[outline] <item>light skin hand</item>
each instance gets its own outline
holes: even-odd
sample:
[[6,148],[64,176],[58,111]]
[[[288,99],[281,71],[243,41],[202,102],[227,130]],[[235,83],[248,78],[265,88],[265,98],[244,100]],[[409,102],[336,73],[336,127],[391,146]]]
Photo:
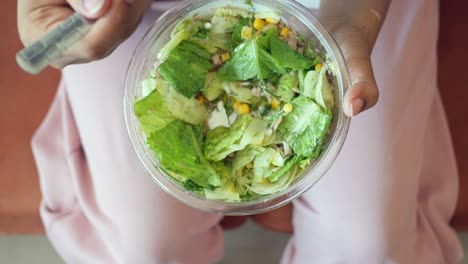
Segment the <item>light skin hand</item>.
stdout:
[[332,33],[339,45],[347,62],[351,80],[351,86],[345,95],[343,107],[345,114],[351,118],[374,106],[378,100],[379,94],[371,63],[371,54],[391,0],[323,0],[318,13],[319,18]]
[[48,0],[18,0],[18,28],[21,40],[26,46],[45,35],[49,31],[76,11],[86,17],[95,21],[90,30],[79,42],[75,44],[62,54],[62,56],[51,64],[54,67],[60,69],[70,64],[80,63],[84,63],[104,58],[114,50],[117,46],[131,35],[138,25],[150,0]]

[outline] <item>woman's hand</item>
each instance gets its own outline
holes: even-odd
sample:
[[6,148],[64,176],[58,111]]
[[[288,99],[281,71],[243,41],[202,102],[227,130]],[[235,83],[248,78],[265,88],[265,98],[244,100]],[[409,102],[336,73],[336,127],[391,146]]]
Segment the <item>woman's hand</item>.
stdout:
[[76,11],[86,17],[95,21],[88,33],[77,43],[64,52],[61,57],[51,64],[54,67],[60,69],[70,64],[80,63],[84,63],[104,58],[112,52],[117,46],[131,35],[138,25],[149,2],[148,0],[18,0],[18,27],[21,40],[26,46],[45,35],[49,31],[71,15]]
[[318,11],[319,18],[332,33],[339,45],[347,62],[351,80],[351,86],[345,95],[343,108],[346,115],[352,117],[372,107],[377,103],[379,95],[377,84],[374,75],[371,62],[371,53],[383,22],[391,0],[323,0]]

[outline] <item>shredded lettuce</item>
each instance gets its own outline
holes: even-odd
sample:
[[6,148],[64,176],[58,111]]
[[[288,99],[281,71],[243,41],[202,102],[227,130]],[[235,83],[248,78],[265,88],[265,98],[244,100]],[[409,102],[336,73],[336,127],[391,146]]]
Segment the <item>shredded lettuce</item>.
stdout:
[[235,180],[237,188],[240,193],[244,195],[247,193],[253,178],[253,162],[256,156],[262,152],[263,148],[259,147],[251,146],[247,146],[246,148],[237,152],[232,162],[231,178]]
[[169,124],[165,128],[153,132],[148,138],[148,144],[155,153],[160,163],[168,170],[203,187],[217,186],[221,186],[221,178],[202,152],[203,140],[203,135],[199,126],[195,126],[176,120]]

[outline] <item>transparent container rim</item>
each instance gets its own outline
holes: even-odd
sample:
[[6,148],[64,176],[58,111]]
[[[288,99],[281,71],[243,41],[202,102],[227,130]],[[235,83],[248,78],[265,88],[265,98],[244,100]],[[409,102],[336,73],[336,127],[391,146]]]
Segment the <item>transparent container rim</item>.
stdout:
[[[246,215],[262,213],[278,208],[290,202],[301,195],[315,185],[326,173],[338,156],[345,141],[351,120],[343,112],[342,105],[338,106],[338,118],[336,127],[327,148],[323,150],[321,155],[315,162],[315,166],[304,173],[312,173],[319,170],[321,175],[314,177],[306,175],[283,191],[272,194],[260,200],[241,202],[228,202],[205,199],[184,190],[154,165],[150,157],[144,153],[148,148],[145,141],[139,138],[137,130],[137,120],[133,111],[134,100],[133,95],[134,84],[139,82],[136,78],[142,67],[141,63],[144,55],[152,48],[149,44],[151,38],[156,32],[164,30],[155,26],[166,23],[176,16],[178,21],[181,17],[177,14],[182,10],[195,7],[200,7],[207,3],[224,2],[220,0],[216,1],[202,0],[189,0],[180,2],[168,10],[153,23],[140,41],[132,55],[127,70],[125,81],[123,109],[126,127],[132,146],[140,161],[155,182],[165,191],[187,205],[207,212],[228,215]],[[337,67],[337,78],[340,97],[344,99],[344,94],[350,86],[349,72],[341,50],[332,35],[320,22],[310,10],[295,1],[287,0],[273,1],[277,4],[287,5],[294,12],[310,21],[309,27],[325,49],[327,54],[332,57]],[[254,0],[252,3],[271,2],[267,0]],[[165,26],[170,27],[173,23]]]

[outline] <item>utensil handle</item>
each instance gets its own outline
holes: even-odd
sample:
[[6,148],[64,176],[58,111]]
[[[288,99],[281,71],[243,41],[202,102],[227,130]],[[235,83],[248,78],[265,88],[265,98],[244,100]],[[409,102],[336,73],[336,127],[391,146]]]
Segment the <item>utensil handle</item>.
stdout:
[[90,29],[92,22],[91,22],[77,13],[75,13],[65,20],[39,40],[17,53],[16,58],[18,65],[27,72],[33,74],[38,74],[52,62],[58,58],[63,52],[79,40]]

